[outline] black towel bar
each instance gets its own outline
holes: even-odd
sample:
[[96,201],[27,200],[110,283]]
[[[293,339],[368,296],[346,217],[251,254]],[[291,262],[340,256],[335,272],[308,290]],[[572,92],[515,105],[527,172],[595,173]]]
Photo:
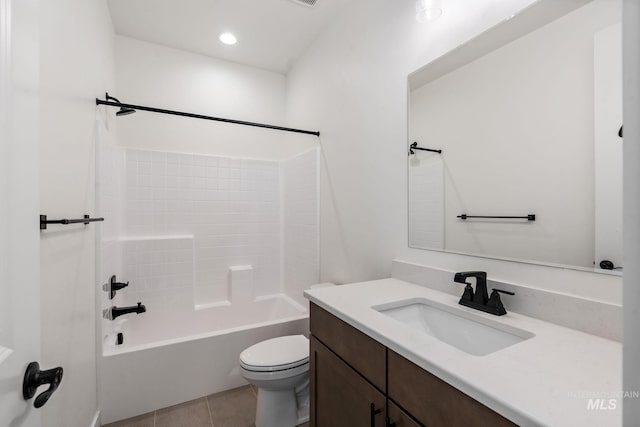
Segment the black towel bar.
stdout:
[[104,221],[104,218],[92,218],[88,215],[84,215],[83,219],[71,219],[49,220],[47,219],[47,215],[40,215],[40,230],[46,230],[48,224],[60,224],[64,225],[73,224],[77,224],[81,223],[86,225],[92,222],[99,222]]
[[438,149],[434,149],[419,147],[417,142],[413,142],[410,146],[408,155],[412,155],[415,154],[414,150],[419,150],[423,151],[432,152],[440,154],[442,153],[442,150]]
[[462,220],[466,220],[471,218],[494,219],[526,219],[529,221],[535,221],[536,219],[536,215],[534,214],[529,214],[526,216],[474,216],[465,214],[461,214],[461,215],[456,216]]

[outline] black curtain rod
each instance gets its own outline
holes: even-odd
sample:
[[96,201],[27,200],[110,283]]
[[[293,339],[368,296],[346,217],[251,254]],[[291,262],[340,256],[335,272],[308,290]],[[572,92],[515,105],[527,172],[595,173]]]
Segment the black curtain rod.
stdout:
[[253,122],[229,119],[190,113],[143,106],[139,105],[129,104],[117,102],[113,102],[96,98],[96,105],[104,105],[152,112],[200,119],[250,126],[290,132],[320,136],[320,132],[278,126]]

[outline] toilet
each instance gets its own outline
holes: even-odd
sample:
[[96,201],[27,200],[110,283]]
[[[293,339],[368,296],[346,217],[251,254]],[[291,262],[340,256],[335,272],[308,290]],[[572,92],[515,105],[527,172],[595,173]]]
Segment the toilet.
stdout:
[[258,390],[255,427],[293,427],[309,421],[309,341],[304,335],[293,335],[274,338],[256,344],[244,350],[240,355],[241,375],[250,383],[256,386]]

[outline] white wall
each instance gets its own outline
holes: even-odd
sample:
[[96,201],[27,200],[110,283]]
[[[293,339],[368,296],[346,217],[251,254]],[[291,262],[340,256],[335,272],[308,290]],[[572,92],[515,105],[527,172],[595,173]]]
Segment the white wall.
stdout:
[[[96,116],[95,97],[114,87],[113,30],[106,1],[59,0],[41,2],[41,102],[40,117],[41,123],[40,198],[41,212],[53,218],[73,217],[94,213],[95,120]],[[60,388],[42,410],[43,427],[89,427],[97,410],[96,387],[96,327],[94,257],[96,224],[88,226],[51,226],[49,230],[41,233],[41,297],[42,363],[43,367],[60,366],[64,367],[64,378]]]
[[[597,0],[427,84],[412,91],[410,95],[409,140],[443,150],[442,159],[445,164],[445,248],[451,251],[482,254],[591,268],[594,261],[594,33],[619,21],[621,11],[618,2]],[[536,215],[536,221],[461,221],[456,216],[463,213],[474,215]],[[618,138],[615,124],[610,130],[611,136]],[[610,209],[621,211],[621,202]],[[620,174],[620,169],[611,171],[611,175]]]
[[[117,92],[112,94],[122,102],[233,119],[278,125],[283,125],[285,120],[285,75],[195,54],[125,37],[118,36],[116,40]],[[144,112],[139,112],[134,115],[119,118],[119,144],[125,146],[161,150],[278,160],[290,157],[316,144],[316,137],[297,135],[288,137],[279,131]]]
[[[624,253],[625,263],[624,290],[624,310],[623,389],[629,391],[640,391],[640,338],[640,265],[638,261],[640,257],[640,184],[640,128],[638,120],[640,113],[640,29],[638,24],[640,20],[640,6],[636,0],[624,0],[623,9],[623,48],[624,124]],[[637,398],[625,400],[623,407],[623,419],[625,427],[633,427],[638,425],[640,418],[640,405]]]
[[323,153],[321,189],[321,280],[342,283],[390,276],[390,260],[395,257],[452,270],[478,268],[487,270],[490,277],[501,281],[555,289],[566,287],[566,291],[619,303],[621,295],[620,278],[568,270],[411,249],[407,245],[407,75],[411,72],[531,3],[531,0],[484,0],[446,1],[442,18],[430,24],[419,25],[415,20],[414,1],[359,0],[348,6],[338,20],[331,24],[288,74],[287,116],[291,123],[320,130]]
[[281,221],[282,233],[282,273],[283,287],[286,294],[305,306],[306,300],[302,293],[312,285],[319,282],[319,270],[320,266],[319,251],[319,159],[319,149],[312,149],[302,154],[282,162],[280,171],[281,177],[281,207],[282,217]]

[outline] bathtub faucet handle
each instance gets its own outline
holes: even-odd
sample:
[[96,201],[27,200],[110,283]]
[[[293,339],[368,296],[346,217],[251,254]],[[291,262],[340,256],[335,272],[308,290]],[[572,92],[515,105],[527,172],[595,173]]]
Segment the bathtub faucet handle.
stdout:
[[110,277],[109,283],[104,286],[104,290],[108,292],[109,294],[109,299],[113,299],[115,296],[117,291],[129,286],[129,282],[123,283],[125,282],[117,282],[116,275],[114,275]]

